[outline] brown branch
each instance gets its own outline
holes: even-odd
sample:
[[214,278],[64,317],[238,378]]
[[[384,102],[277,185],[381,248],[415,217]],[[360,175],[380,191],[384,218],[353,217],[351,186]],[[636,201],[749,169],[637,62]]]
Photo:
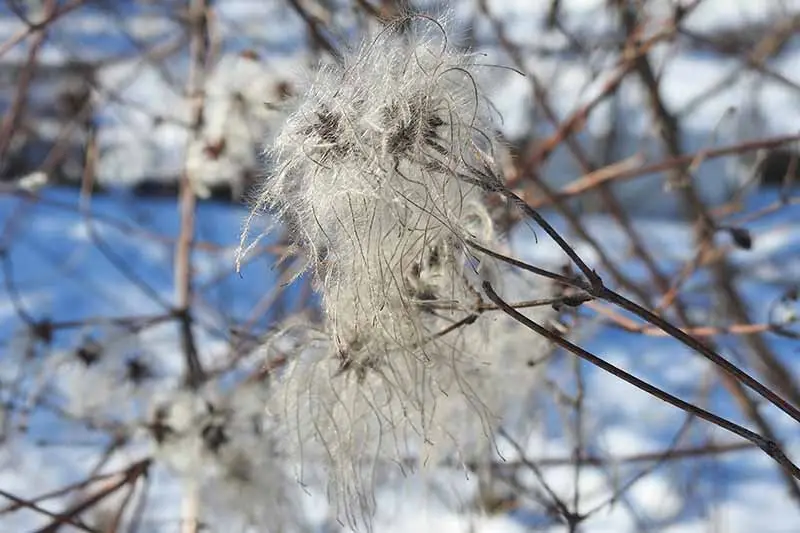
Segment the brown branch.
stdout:
[[[571,182],[555,193],[554,198],[565,199],[584,194],[606,183],[613,181],[624,181],[650,174],[687,168],[702,154],[705,160],[709,160],[732,155],[737,155],[751,151],[774,148],[800,140],[800,134],[793,134],[789,135],[779,136],[766,139],[753,140],[722,147],[702,150],[692,154],[672,156],[662,161],[635,168],[623,168],[616,172],[597,172]],[[541,199],[529,198],[528,201],[532,207],[542,207],[548,204]]]
[[[552,457],[534,458],[528,459],[541,467],[561,467],[575,464],[578,460],[583,464],[591,466],[599,466],[616,465],[632,463],[645,463],[659,461],[678,461],[717,456],[726,454],[752,451],[757,449],[752,442],[733,442],[725,444],[711,444],[702,446],[679,448],[664,451],[650,452],[619,456],[603,457],[596,455],[587,455],[579,457]],[[512,469],[518,466],[519,461],[511,460],[500,463],[496,463],[495,467],[505,469]]]
[[[707,337],[719,335],[748,335],[758,333],[773,332],[781,335],[780,328],[773,324],[765,323],[746,323],[744,324],[734,324],[727,326],[702,326],[684,327],[680,329],[688,335],[699,337]],[[647,336],[660,337],[667,337],[671,335],[662,329],[648,325],[639,323],[633,320],[629,319],[606,306],[595,303],[590,303],[587,305],[600,314],[609,318],[611,324],[632,333],[642,334]]]
[[[52,523],[36,531],[36,533],[57,533],[65,523],[72,524],[73,519],[94,506],[124,486],[135,483],[141,477],[147,475],[151,463],[151,459],[145,459],[132,465],[124,472],[118,475],[118,479],[114,482],[110,482],[107,486],[81,502],[71,507],[66,511],[57,515]],[[94,531],[87,528],[86,531]]]
[[324,27],[317,18],[310,14],[298,0],[287,0],[294,11],[298,14],[305,24],[308,30],[314,44],[324,50],[340,63],[342,61],[342,57],[331,40],[324,34]]
[[0,58],[29,36],[41,31],[58,19],[84,4],[85,0],[71,0],[60,5],[56,4],[43,19],[38,23],[29,25],[24,29],[17,32],[0,45]]
[[[43,508],[32,501],[18,497],[0,488],[0,496],[14,503],[14,508],[8,510],[14,510],[22,508],[26,508],[55,520],[61,521],[61,523],[70,525],[76,528],[89,533],[97,533],[97,531],[80,522],[77,518],[71,517],[63,517],[56,513],[51,512]],[[9,512],[7,510],[2,513]]]
[[[180,218],[180,232],[175,250],[174,273],[176,312],[179,318],[180,337],[186,365],[184,382],[191,388],[198,388],[206,377],[200,361],[192,326],[191,306],[193,293],[192,280],[192,256],[195,236],[196,194],[192,182],[193,177],[188,174],[188,161],[180,177],[178,206]],[[207,25],[206,14],[207,8],[205,0],[190,0],[188,17],[188,28],[190,35],[190,67],[187,85],[187,92],[190,103],[191,127],[190,143],[198,140],[204,120],[204,89],[207,51]],[[187,145],[187,157],[190,152]]]
[[[9,110],[0,124],[0,161],[4,161],[7,155],[20,120],[24,112],[29,94],[29,87],[32,81],[38,64],[37,59],[40,51],[45,42],[47,35],[47,25],[38,25],[34,31],[34,37],[29,50],[25,66],[20,74],[15,94]],[[54,14],[57,4],[56,0],[47,0],[44,6],[44,10],[46,14],[46,20]]]

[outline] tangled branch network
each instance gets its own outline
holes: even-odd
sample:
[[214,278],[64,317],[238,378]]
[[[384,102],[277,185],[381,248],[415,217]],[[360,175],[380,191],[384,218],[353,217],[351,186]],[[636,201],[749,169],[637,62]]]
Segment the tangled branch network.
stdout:
[[[322,297],[326,323],[323,330],[294,333],[297,350],[273,387],[268,407],[287,454],[295,454],[301,481],[308,484],[312,463],[326,465],[328,494],[343,519],[354,524],[374,511],[373,487],[388,466],[466,464],[493,451],[494,435],[510,405],[518,404],[526,375],[533,378],[530,360],[547,349],[546,342],[505,316],[486,312],[480,283],[490,280],[497,288],[508,273],[490,257],[476,254],[467,241],[495,249],[502,246],[485,203],[486,195],[502,185],[501,171],[496,159],[491,106],[478,86],[479,56],[457,50],[448,40],[444,21],[411,15],[384,27],[336,64],[322,66],[296,103],[268,155],[276,167],[255,199],[255,208],[245,227],[243,244],[254,215],[265,210],[274,212],[293,244],[305,257]],[[532,311],[540,321],[547,311]]]

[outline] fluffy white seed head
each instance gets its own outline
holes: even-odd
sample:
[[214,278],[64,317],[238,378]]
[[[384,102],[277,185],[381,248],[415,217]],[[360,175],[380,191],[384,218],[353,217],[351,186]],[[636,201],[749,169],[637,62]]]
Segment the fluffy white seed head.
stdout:
[[343,64],[321,68],[287,121],[269,154],[276,167],[257,199],[257,206],[277,211],[290,230],[293,242],[307,254],[323,293],[332,333],[343,350],[358,352],[375,330],[400,345],[419,343],[418,325],[407,319],[408,307],[421,300],[466,298],[466,288],[453,286],[463,275],[465,238],[491,238],[491,224],[481,201],[482,191],[474,182],[497,174],[491,151],[491,126],[488,107],[477,87],[474,58],[451,47],[439,22],[421,16],[389,26],[344,59]]
[[330,475],[329,494],[350,524],[362,523],[358,511],[369,517],[373,507],[372,488],[383,466],[473,461],[491,449],[494,430],[500,422],[505,401],[496,386],[510,376],[505,354],[497,352],[492,343],[507,332],[508,324],[478,310],[483,301],[479,282],[489,280],[499,288],[500,269],[488,258],[473,254],[466,241],[475,240],[491,247],[498,240],[483,200],[486,191],[498,189],[500,170],[495,161],[491,108],[480,91],[476,57],[452,47],[441,21],[414,15],[387,26],[335,65],[322,66],[293,108],[268,155],[275,166],[257,197],[254,214],[264,208],[276,213],[295,247],[305,254],[323,300],[326,321],[325,330],[305,337],[296,330],[292,333],[300,342],[267,402],[284,450],[297,453],[302,481],[308,483],[304,465],[322,459]]
[[210,385],[198,391],[181,390],[166,392],[155,396],[146,425],[155,457],[177,474],[186,485],[198,489],[206,520],[220,519],[228,529],[241,522],[242,528],[255,527],[260,531],[302,531],[305,527],[299,503],[299,491],[291,479],[274,437],[266,426],[263,408],[266,394],[262,384],[255,382],[241,385],[225,393]]

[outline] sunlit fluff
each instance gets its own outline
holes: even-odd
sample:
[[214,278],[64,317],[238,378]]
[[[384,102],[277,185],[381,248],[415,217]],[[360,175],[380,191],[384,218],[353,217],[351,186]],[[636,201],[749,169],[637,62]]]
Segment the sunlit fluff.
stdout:
[[297,451],[302,466],[311,457],[327,461],[330,495],[351,524],[358,522],[357,509],[368,516],[374,504],[370,491],[382,464],[439,464],[443,459],[462,463],[489,449],[504,406],[494,390],[509,368],[489,343],[493,330],[499,331],[496,319],[478,312],[484,300],[479,289],[482,279],[499,285],[499,270],[489,258],[474,254],[467,243],[472,240],[490,246],[498,240],[484,202],[486,190],[496,190],[501,170],[495,161],[491,109],[479,88],[477,57],[456,49],[449,43],[443,22],[417,15],[390,24],[343,58],[343,63],[320,68],[289,116],[268,155],[275,167],[256,199],[254,215],[265,208],[277,214],[294,248],[305,255],[324,302],[325,330],[299,335],[302,339],[267,404],[290,450]]

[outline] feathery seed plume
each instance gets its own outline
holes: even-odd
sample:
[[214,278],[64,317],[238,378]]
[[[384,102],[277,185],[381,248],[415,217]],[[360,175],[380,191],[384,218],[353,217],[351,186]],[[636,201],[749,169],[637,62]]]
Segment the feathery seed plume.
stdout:
[[[389,24],[336,64],[323,66],[299,98],[269,153],[275,167],[256,198],[254,213],[246,224],[243,241],[254,215],[265,208],[278,215],[294,247],[305,255],[323,301],[326,330],[306,335],[273,391],[268,408],[303,467],[313,457],[326,460],[331,498],[352,526],[369,517],[375,504],[370,492],[384,463],[403,466],[413,457],[420,464],[437,464],[444,459],[465,462],[489,450],[504,407],[496,386],[517,369],[489,344],[508,332],[508,322],[476,311],[483,301],[479,282],[487,279],[499,286],[500,269],[487,257],[477,255],[465,244],[469,239],[490,246],[498,240],[483,200],[486,192],[499,189],[501,171],[495,160],[492,109],[479,87],[477,56],[457,49],[448,39],[444,21],[416,14]],[[301,467],[300,477],[307,482],[306,470]]]

